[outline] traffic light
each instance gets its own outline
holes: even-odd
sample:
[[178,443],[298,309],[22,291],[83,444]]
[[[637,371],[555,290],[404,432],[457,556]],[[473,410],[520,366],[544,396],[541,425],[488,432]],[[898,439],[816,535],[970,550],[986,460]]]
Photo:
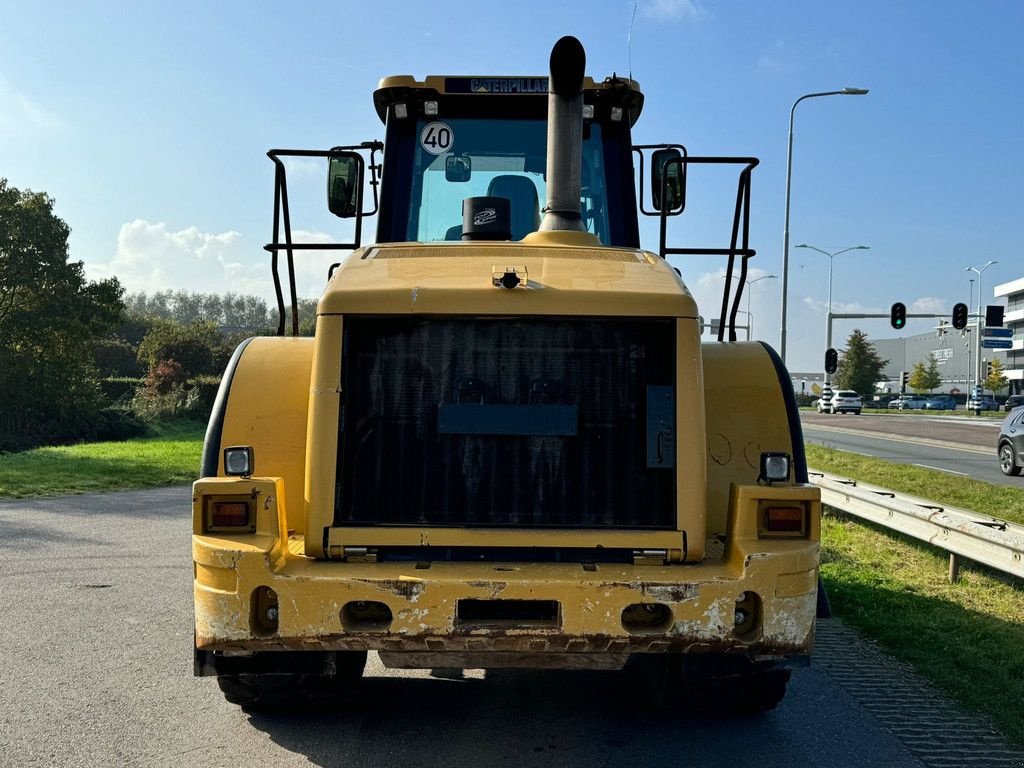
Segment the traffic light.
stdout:
[[964,303],[958,303],[954,305],[952,315],[952,324],[955,329],[962,330],[967,327],[968,319],[968,306]]
[[836,372],[838,365],[838,352],[833,348],[826,349],[825,358],[825,372],[829,374],[833,374]]
[[900,375],[900,383],[901,391],[905,390],[908,384],[909,378],[909,373],[906,371],[902,371]]
[[906,308],[904,304],[900,302],[892,304],[890,317],[891,325],[894,329],[902,329],[905,327],[906,319]]
[[992,373],[992,362],[990,361],[986,361],[986,379],[990,378]]

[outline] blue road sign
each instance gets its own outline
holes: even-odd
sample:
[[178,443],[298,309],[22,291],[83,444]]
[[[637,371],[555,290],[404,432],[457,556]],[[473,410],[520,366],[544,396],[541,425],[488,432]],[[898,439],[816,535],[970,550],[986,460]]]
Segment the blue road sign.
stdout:
[[986,338],[982,340],[981,345],[983,348],[996,349],[1008,349],[1012,348],[1012,339]]
[[985,327],[983,330],[983,337],[998,338],[1013,338],[1013,329],[1001,327]]

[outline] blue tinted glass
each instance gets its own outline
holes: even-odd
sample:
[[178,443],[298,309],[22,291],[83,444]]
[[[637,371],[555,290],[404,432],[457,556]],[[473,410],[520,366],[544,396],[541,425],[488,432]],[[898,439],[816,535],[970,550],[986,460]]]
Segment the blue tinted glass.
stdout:
[[[546,199],[544,172],[546,157],[546,124],[545,120],[449,118],[436,120],[420,120],[417,126],[413,170],[413,186],[407,235],[409,240],[426,241],[460,240],[462,224],[462,202],[465,198],[484,196],[506,197],[511,200],[512,239],[517,240],[537,228]],[[588,128],[583,149],[581,209],[586,229],[608,243],[607,199],[600,126],[592,123]],[[451,156],[468,159],[471,170],[468,180],[461,180],[457,171],[445,173]]]

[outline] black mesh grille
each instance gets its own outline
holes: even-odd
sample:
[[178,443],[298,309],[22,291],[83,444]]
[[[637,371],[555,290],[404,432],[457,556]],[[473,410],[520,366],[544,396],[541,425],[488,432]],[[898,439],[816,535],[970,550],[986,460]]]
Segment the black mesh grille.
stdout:
[[335,520],[336,525],[408,524],[461,526],[675,528],[674,470],[648,467],[647,387],[674,385],[674,322],[670,320],[611,320],[346,317],[344,325],[342,378],[343,384]]

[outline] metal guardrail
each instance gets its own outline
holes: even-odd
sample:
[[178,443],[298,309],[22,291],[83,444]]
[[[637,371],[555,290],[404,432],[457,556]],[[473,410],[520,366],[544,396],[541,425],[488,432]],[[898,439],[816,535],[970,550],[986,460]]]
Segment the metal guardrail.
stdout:
[[847,478],[827,474],[811,469],[811,480],[822,491],[822,503],[849,514],[926,542],[950,553],[949,579],[954,583],[959,579],[960,558],[966,558],[1019,578],[1024,578],[1024,526],[980,515],[970,511],[952,507]]

